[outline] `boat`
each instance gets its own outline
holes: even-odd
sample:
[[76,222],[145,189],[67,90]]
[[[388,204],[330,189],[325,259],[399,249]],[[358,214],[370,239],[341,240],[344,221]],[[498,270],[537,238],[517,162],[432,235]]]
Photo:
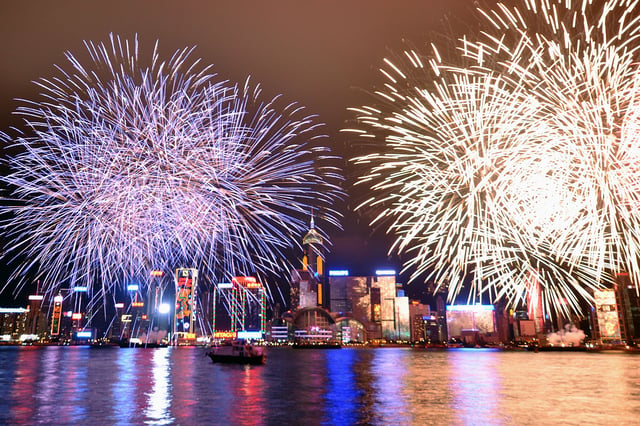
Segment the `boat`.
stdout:
[[234,340],[221,345],[212,346],[210,351],[206,354],[211,358],[213,362],[220,363],[250,364],[255,365],[263,364],[265,360],[264,348],[260,346],[256,346],[242,340]]

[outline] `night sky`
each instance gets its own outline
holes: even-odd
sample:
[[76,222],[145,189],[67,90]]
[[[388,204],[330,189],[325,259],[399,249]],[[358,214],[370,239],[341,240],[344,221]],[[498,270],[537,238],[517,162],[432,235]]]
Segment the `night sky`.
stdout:
[[387,256],[390,239],[381,231],[368,227],[368,218],[352,210],[364,197],[364,187],[351,187],[357,170],[346,163],[359,143],[338,130],[347,127],[352,116],[346,109],[374,102],[369,92],[384,81],[378,70],[385,58],[401,52],[404,47],[420,47],[455,28],[466,32],[473,2],[469,0],[417,0],[394,2],[384,0],[260,1],[98,1],[5,1],[0,8],[0,130],[7,131],[10,126],[20,127],[20,121],[11,114],[19,104],[16,98],[37,99],[38,90],[32,81],[57,74],[54,63],[69,69],[63,52],[70,51],[82,59],[86,57],[83,41],[107,42],[110,32],[132,40],[137,33],[142,57],[149,57],[157,39],[162,57],[166,59],[179,48],[197,46],[192,57],[199,57],[224,79],[242,83],[249,75],[254,83],[260,83],[267,98],[281,93],[285,100],[299,102],[326,124],[325,132],[330,138],[323,141],[344,159],[345,187],[350,194],[343,207],[345,231],[330,230],[332,245],[328,260],[329,268],[369,274],[379,267],[400,268],[400,259]]

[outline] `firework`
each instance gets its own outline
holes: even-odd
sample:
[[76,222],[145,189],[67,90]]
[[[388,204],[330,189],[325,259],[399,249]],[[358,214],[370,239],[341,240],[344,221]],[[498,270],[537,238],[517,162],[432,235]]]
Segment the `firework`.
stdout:
[[377,220],[391,220],[389,230],[397,236],[394,249],[414,254],[406,265],[417,277],[425,273],[450,281],[450,297],[459,293],[467,276],[472,276],[470,298],[504,296],[515,305],[533,276],[544,289],[547,307],[579,310],[579,301],[618,272],[628,271],[640,282],[636,254],[639,246],[640,224],[632,212],[637,208],[640,171],[636,131],[638,114],[637,61],[638,18],[631,15],[638,2],[608,1],[598,7],[582,2],[528,0],[513,8],[501,4],[479,12],[483,18],[482,31],[475,41],[466,36],[459,41],[458,58],[447,64],[437,52],[427,55],[406,51],[403,61],[387,61],[385,90],[378,92],[385,107],[356,109],[360,125],[356,130],[371,135],[382,130],[386,135],[387,152],[355,158],[356,163],[371,164],[370,171],[360,181],[371,184],[377,195],[363,204],[382,207]]
[[18,265],[12,278],[22,284],[28,279],[40,279],[46,292],[55,293],[61,287],[86,285],[98,300],[132,277],[148,277],[151,270],[196,266],[211,283],[237,275],[274,272],[285,266],[280,252],[294,244],[305,231],[308,213],[313,209],[324,220],[337,226],[338,214],[330,207],[341,193],[338,186],[340,178],[328,149],[320,145],[319,123],[295,104],[282,106],[279,98],[262,101],[259,86],[235,85],[219,80],[210,69],[189,58],[193,49],[178,50],[168,61],[161,61],[157,44],[147,65],[139,54],[137,38],[132,43],[112,36],[108,44],[85,43],[92,60],[87,67],[68,52],[69,69],[56,78],[38,81],[44,100],[28,102],[17,110],[31,132],[14,138],[13,148],[19,151],[7,160],[12,172],[2,179],[14,192],[6,210],[11,216],[2,225],[9,237],[8,252]]

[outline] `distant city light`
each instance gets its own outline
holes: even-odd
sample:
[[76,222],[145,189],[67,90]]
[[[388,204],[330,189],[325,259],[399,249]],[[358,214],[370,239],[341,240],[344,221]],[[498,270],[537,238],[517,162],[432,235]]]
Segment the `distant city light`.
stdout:
[[43,300],[44,295],[30,295],[28,298],[28,300]]
[[349,271],[347,270],[330,270],[329,272],[329,276],[349,276]]
[[0,313],[17,314],[21,314],[26,312],[27,310],[24,308],[0,308]]
[[73,313],[71,316],[72,320],[81,320],[82,318],[82,313]]
[[396,271],[395,270],[387,269],[385,270],[376,270],[376,275],[379,276],[394,276],[396,275]]
[[127,285],[127,290],[130,291],[138,291],[139,289],[139,288],[138,284],[131,284]]
[[24,334],[20,335],[19,339],[21,342],[28,341],[35,341],[39,340],[39,339],[38,335],[34,334]]
[[151,276],[157,277],[161,277],[163,275],[163,271],[159,270],[152,270],[151,272]]
[[54,302],[61,302],[63,301],[63,297],[60,295],[58,295],[54,297]]
[[215,331],[214,334],[214,338],[221,339],[231,339],[236,338],[236,332],[234,331]]
[[124,303],[120,302],[122,303],[115,303],[115,307],[116,309],[120,309],[124,308]]
[[477,304],[479,305],[447,305],[446,308],[447,311],[493,311],[495,306],[491,305],[481,305]]
[[92,336],[92,332],[90,331],[78,331],[76,334],[77,338],[91,338]]
[[233,284],[231,283],[218,283],[217,286],[219,289],[223,289],[232,288],[233,286]]
[[262,339],[262,332],[260,331],[238,331],[237,334],[237,338],[240,339]]
[[144,302],[132,302],[131,306],[134,307],[144,307]]
[[258,282],[250,282],[245,284],[247,289],[251,289],[262,288],[262,284]]
[[73,288],[73,292],[87,292],[87,290],[88,290],[86,286],[76,286],[74,287]]
[[166,314],[170,312],[170,305],[166,303],[161,303],[158,308],[158,312],[162,314]]

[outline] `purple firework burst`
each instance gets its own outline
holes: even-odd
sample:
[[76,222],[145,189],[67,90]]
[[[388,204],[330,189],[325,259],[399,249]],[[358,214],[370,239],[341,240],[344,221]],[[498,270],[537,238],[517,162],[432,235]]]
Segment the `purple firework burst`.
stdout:
[[201,276],[213,282],[240,274],[276,272],[286,265],[282,251],[296,243],[305,230],[308,213],[313,209],[318,217],[337,227],[339,214],[330,207],[342,195],[340,174],[328,149],[320,145],[320,124],[296,104],[282,105],[278,97],[262,102],[259,87],[235,85],[219,80],[211,69],[190,58],[193,49],[178,50],[168,61],[160,60],[157,43],[147,66],[139,56],[137,39],[131,42],[112,36],[108,44],[85,43],[92,60],[85,66],[69,52],[70,71],[59,68],[62,76],[37,82],[43,91],[41,101],[28,101],[17,110],[29,130],[13,138],[12,148],[19,152],[7,159],[11,172],[2,179],[12,190],[3,227],[9,241],[7,253],[18,264],[12,278],[18,288],[28,280],[39,279],[48,293],[56,293],[61,286],[87,285],[98,299],[133,277],[146,277],[152,268],[169,270],[182,265],[201,269]]

